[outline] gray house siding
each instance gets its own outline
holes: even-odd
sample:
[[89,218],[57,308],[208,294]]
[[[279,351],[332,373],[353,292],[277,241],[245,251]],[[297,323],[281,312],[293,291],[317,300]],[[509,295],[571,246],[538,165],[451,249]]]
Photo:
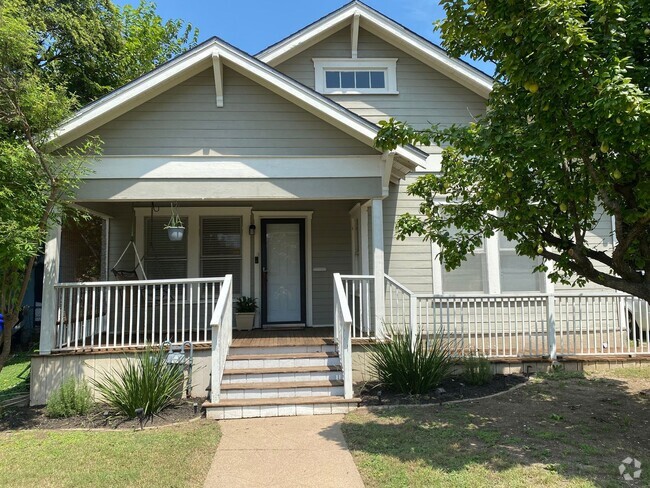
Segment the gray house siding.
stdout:
[[240,156],[348,155],[378,154],[376,150],[348,135],[231,69],[224,68],[224,107],[216,108],[213,71],[209,69],[135,108],[94,131],[104,142],[103,154],[111,155]]
[[[417,128],[429,127],[433,122],[445,125],[467,123],[485,110],[485,100],[456,82],[439,73],[411,56],[360,28],[358,54],[358,58],[397,58],[397,87],[400,95],[329,95],[332,99],[349,109],[375,123],[391,116],[409,123]],[[347,26],[335,34],[280,64],[277,69],[314,89],[314,69],[313,58],[350,58],[350,30]]]

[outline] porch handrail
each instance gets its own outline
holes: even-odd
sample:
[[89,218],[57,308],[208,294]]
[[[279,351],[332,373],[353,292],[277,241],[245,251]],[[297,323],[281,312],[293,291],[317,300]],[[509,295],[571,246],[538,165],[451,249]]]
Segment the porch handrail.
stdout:
[[335,324],[334,329],[335,339],[341,360],[343,372],[344,386],[344,396],[347,400],[353,397],[352,370],[352,352],[351,348],[352,340],[352,315],[349,308],[347,296],[343,285],[342,276],[338,273],[334,273],[333,277],[334,281],[334,320]]
[[140,284],[143,285],[162,285],[179,284],[202,283],[214,283],[223,282],[225,278],[221,277],[217,277],[213,278],[197,278],[175,279],[140,280],[106,281],[71,282],[62,283],[58,283],[53,286],[56,288],[84,288],[115,286],[131,286]]
[[210,324],[213,329],[212,338],[212,356],[211,389],[210,394],[211,402],[218,403],[220,398],[220,388],[227,357],[232,340],[232,321],[233,315],[232,311],[233,295],[233,275],[226,275],[221,290],[218,300],[211,319]]

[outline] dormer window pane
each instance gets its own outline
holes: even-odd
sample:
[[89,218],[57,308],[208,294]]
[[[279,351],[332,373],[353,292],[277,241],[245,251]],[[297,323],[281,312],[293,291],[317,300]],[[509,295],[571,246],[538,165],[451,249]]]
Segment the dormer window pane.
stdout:
[[355,74],[356,73],[352,72],[343,71],[342,73],[341,71],[341,88],[355,88]]
[[326,74],[326,87],[329,88],[339,88],[341,87],[340,82],[340,72],[338,71],[327,71]]
[[361,72],[356,72],[356,88],[370,88],[370,73],[368,72],[362,71],[364,72],[359,71]]
[[371,88],[385,88],[385,73],[382,71],[374,71],[370,73]]

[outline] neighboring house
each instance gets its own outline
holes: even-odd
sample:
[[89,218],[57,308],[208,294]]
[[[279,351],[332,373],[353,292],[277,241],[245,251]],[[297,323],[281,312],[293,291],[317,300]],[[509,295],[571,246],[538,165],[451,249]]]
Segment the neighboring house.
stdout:
[[[647,307],[621,295],[576,296],[576,290],[554,287],[543,275],[531,273],[535,263],[514,253],[513,245],[496,235],[456,271],[446,272],[436,257],[438,249],[417,237],[397,241],[393,230],[400,213],[418,211],[419,200],[408,196],[405,189],[421,172],[437,171],[442,149],[405,146],[384,154],[373,146],[379,120],[395,117],[418,127],[467,123],[484,112],[493,79],[360,2],[352,2],[253,57],[215,37],[84,108],[60,127],[54,142],[59,148],[77,144],[91,134],[104,140],[103,153],[77,192],[76,204],[104,220],[102,275],[114,279],[111,269],[137,273],[138,280],[62,284],[61,255],[70,263],[73,239],[55,228],[45,252],[45,283],[40,350],[32,369],[32,403],[42,403],[66,374],[89,375],[110,365],[123,352],[166,341],[195,343],[194,394],[202,394],[212,376],[210,417],[250,416],[343,411],[355,404],[352,398],[352,344],[382,339],[385,323],[427,335],[441,329],[465,351],[478,351],[491,357],[556,357],[560,355],[649,352],[647,341],[629,342],[627,313],[647,316]],[[236,335],[231,347],[232,301],[238,296],[254,296],[260,305],[255,332]],[[182,218],[185,228],[183,240],[170,241],[164,228],[173,210]],[[612,223],[603,218],[592,236],[607,247]],[[354,350],[354,368],[357,379],[365,374],[363,351]],[[285,332],[288,327],[307,327],[303,332]]]

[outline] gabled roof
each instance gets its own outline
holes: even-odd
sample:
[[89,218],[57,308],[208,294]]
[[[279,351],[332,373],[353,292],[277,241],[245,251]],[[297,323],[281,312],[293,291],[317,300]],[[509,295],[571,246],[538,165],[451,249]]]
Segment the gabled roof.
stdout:
[[[218,38],[214,37],[79,110],[60,126],[50,141],[54,147],[60,147],[73,141],[195,75],[213,66],[215,58],[228,67],[233,69],[353,137],[372,147],[378,130],[377,126],[347,109]],[[398,170],[399,166],[408,171],[413,170],[419,165],[423,165],[427,157],[426,153],[412,146],[398,147],[394,152],[398,157],[400,164],[396,166],[393,178],[402,178],[404,171]]]
[[276,66],[336,32],[354,21],[355,16],[358,16],[359,26],[393,45],[483,97],[487,99],[492,89],[493,78],[461,60],[449,56],[445,50],[361,2],[355,0],[277,43],[267,48],[256,55],[258,59],[272,66]]

